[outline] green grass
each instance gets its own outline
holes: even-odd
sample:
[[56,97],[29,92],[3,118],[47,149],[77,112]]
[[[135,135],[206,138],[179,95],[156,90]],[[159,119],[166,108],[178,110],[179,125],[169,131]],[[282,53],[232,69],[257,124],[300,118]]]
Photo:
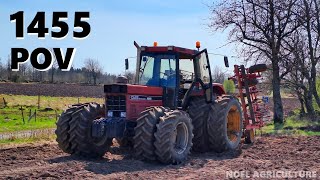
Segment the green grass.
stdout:
[[[74,104],[78,104],[78,98],[76,97],[56,97],[44,96],[40,96],[40,107],[43,108],[50,107],[57,110],[62,110],[68,107],[68,105]],[[6,94],[0,94],[0,104],[3,98],[4,98],[6,102],[7,102],[9,107],[16,106],[33,106],[37,107],[38,105],[38,96],[15,95]],[[103,98],[93,98],[79,97],[79,103],[91,102],[96,102],[101,104],[105,102]]]
[[[38,96],[12,95],[0,94],[0,107],[3,107],[3,97],[7,103],[7,107],[3,108],[0,108],[0,133],[28,130],[54,128],[56,127],[57,114],[60,115],[68,106],[69,105],[78,103],[78,98],[74,97],[56,97],[40,96],[40,109],[38,109]],[[90,102],[94,102],[103,103],[104,100],[101,98],[89,98],[79,97],[79,103]],[[36,111],[36,121],[34,117],[28,122],[30,110],[32,115]],[[23,110],[25,123],[23,122],[21,106]],[[43,110],[49,106],[52,110],[47,111]]]
[[312,131],[308,130],[304,130],[298,129],[302,127],[316,126],[320,126],[320,122],[318,121],[311,121],[306,119],[302,119],[297,116],[299,115],[295,115],[295,116],[288,117],[283,124],[276,124],[272,123],[265,126],[261,129],[261,133],[264,134],[270,134],[289,135],[300,135],[311,136],[320,135],[320,132]]
[[[22,106],[23,111],[24,115],[24,123],[23,120],[22,115],[21,106],[16,106],[12,107],[8,107],[0,109],[0,133],[17,131],[30,130],[39,129],[54,128],[56,127],[55,123],[57,119],[57,115],[61,114],[63,110],[58,110],[56,111],[52,110],[48,111],[44,111],[43,109],[38,110],[36,107],[32,106]],[[33,116],[29,122],[29,115],[31,109],[32,114],[36,111],[36,120]]]

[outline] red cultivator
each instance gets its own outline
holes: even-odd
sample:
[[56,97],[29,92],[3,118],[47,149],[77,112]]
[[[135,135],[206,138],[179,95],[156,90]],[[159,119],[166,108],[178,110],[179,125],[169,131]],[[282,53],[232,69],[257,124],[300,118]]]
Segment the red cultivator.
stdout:
[[244,65],[234,65],[234,76],[228,78],[232,80],[237,84],[238,91],[238,96],[240,99],[243,112],[244,120],[244,133],[245,143],[249,143],[253,142],[254,138],[254,130],[261,128],[264,124],[264,122],[269,120],[270,116],[267,104],[269,100],[268,97],[258,97],[258,92],[262,92],[257,89],[258,79],[261,78],[261,72],[266,71],[268,67],[264,64],[258,64],[245,69]]

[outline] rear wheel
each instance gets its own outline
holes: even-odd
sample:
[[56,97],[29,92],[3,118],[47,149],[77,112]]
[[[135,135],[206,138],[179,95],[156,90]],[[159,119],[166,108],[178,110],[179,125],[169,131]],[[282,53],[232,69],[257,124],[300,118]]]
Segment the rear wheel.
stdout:
[[216,103],[211,106],[211,110],[209,112],[208,132],[210,145],[210,149],[211,149],[217,152],[221,152],[229,150],[235,150],[239,145],[241,141],[243,123],[240,104],[235,98],[231,97],[222,97],[216,101]]
[[155,134],[155,139],[154,145],[156,149],[155,154],[157,155],[157,159],[163,163],[168,164],[178,164],[186,160],[192,146],[193,130],[192,120],[186,112],[177,110],[176,110],[165,113],[166,114],[162,117],[157,125],[157,130]]
[[134,144],[135,156],[142,159],[147,160],[155,160],[156,158],[154,151],[155,151],[154,142],[155,141],[154,134],[156,130],[156,125],[159,121],[159,118],[165,114],[163,113],[167,111],[168,110],[163,107],[152,107],[142,112],[141,112],[140,116],[137,120],[137,125],[135,128]]
[[202,97],[195,97],[190,101],[190,105],[188,109],[188,112],[192,120],[193,128],[194,126],[193,133],[194,134],[192,150],[196,152],[207,152],[208,150],[208,143],[209,145],[208,138],[207,126],[208,112],[210,107],[211,106],[206,103],[204,98]]
[[97,138],[92,137],[91,130],[92,123],[99,118],[103,117],[104,113],[104,108],[96,103],[90,103],[84,105],[71,115],[71,119],[69,123],[70,128],[68,132],[70,136],[69,143],[71,144],[71,148],[72,154],[88,157],[99,157],[103,156],[108,149],[112,143],[112,139],[108,138],[104,136]]

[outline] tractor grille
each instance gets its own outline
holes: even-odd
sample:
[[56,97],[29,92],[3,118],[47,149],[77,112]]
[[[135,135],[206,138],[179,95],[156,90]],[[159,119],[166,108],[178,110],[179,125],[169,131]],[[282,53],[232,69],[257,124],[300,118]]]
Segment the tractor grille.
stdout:
[[126,112],[126,97],[123,95],[111,95],[106,97],[106,106],[108,111],[112,111],[114,117],[120,117],[120,112]]

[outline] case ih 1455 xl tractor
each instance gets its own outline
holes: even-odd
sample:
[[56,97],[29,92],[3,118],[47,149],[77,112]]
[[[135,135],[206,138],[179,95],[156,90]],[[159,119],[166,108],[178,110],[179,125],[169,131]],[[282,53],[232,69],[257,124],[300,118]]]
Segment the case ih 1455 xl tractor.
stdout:
[[[102,157],[112,144],[112,139],[116,138],[120,144],[132,143],[136,157],[148,160],[158,160],[164,164],[180,163],[187,159],[191,149],[196,152],[214,151],[219,152],[236,149],[241,141],[242,135],[246,130],[243,126],[242,110],[238,98],[226,95],[222,85],[212,82],[210,66],[206,48],[201,51],[172,46],[157,46],[156,42],[153,47],[139,46],[136,42],[137,52],[137,62],[135,84],[120,83],[104,85],[105,105],[94,103],[78,104],[70,106],[61,116],[58,121],[56,133],[59,146],[64,152],[89,157]],[[200,49],[200,43],[196,42],[197,48]],[[228,66],[227,57],[224,62]],[[126,59],[126,69],[128,64]]]

